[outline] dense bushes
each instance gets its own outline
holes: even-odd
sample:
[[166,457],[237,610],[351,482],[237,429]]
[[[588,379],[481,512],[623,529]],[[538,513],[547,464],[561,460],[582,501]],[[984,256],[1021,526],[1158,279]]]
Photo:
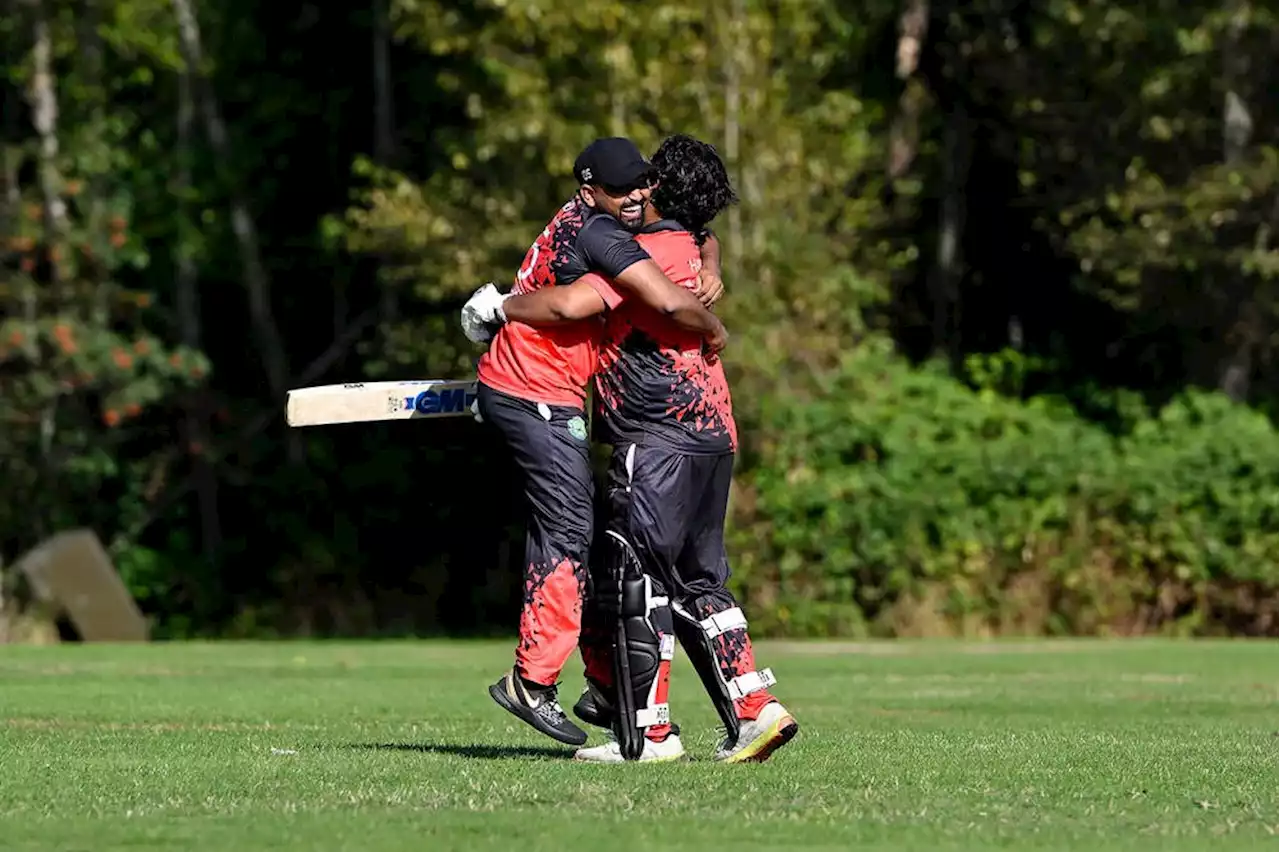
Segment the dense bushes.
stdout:
[[1277,632],[1277,431],[1264,416],[1214,395],[1186,394],[1118,438],[1079,418],[1065,405],[1046,397],[1025,402],[969,388],[940,371],[912,368],[889,356],[866,353],[848,358],[810,401],[764,400],[763,423],[776,442],[757,447],[752,470],[743,470],[732,537],[736,583],[761,634],[1125,634],[1146,632],[1270,634]]

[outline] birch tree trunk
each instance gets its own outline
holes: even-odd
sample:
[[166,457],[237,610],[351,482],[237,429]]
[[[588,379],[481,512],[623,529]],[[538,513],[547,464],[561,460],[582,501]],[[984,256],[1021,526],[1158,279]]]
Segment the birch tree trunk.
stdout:
[[[32,13],[33,38],[32,57],[32,73],[27,95],[38,140],[38,176],[41,195],[46,257],[51,257],[59,247],[66,228],[66,206],[61,194],[62,182],[58,169],[59,143],[57,133],[58,107],[53,70],[53,50],[48,13],[44,0],[25,0]],[[48,266],[49,279],[56,290],[60,280],[60,273],[56,265],[50,262]],[[29,313],[34,313],[34,299],[29,301]]]
[[[59,142],[57,134],[58,105],[53,67],[53,48],[48,9],[44,0],[25,0],[32,13],[32,75],[27,95],[39,141],[38,152],[38,174],[42,205],[46,272],[53,294],[61,296],[61,273],[54,259],[62,246],[63,236],[66,232],[66,207],[62,195],[62,179],[58,169]],[[50,459],[55,431],[57,398],[53,396],[40,413],[40,468],[46,489],[51,493],[56,492],[55,473]],[[39,311],[36,289],[29,286],[24,294],[24,312],[28,321],[35,321]],[[49,534],[45,513],[36,507],[31,514],[34,531],[41,539]]]
[[895,180],[906,174],[916,156],[919,137],[919,121],[925,98],[925,91],[916,74],[928,31],[929,7],[928,0],[905,0],[898,24],[899,37],[897,45],[895,74],[905,84],[890,129],[888,175]]

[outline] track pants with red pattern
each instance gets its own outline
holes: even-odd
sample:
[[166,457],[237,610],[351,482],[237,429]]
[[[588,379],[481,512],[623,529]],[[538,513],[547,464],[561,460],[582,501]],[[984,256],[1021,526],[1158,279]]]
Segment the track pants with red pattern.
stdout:
[[515,659],[516,673],[531,683],[553,685],[579,642],[587,558],[593,531],[593,482],[583,412],[579,409],[533,402],[496,391],[482,382],[478,384],[478,404],[481,417],[502,435],[523,473],[527,515],[523,600]]
[[[667,594],[677,617],[704,623],[716,616],[742,612],[726,585],[730,571],[723,538],[732,478],[733,454],[693,455],[660,446],[629,444],[615,446],[607,477],[607,492],[598,526],[620,532],[631,542],[643,569],[654,583],[654,594]],[[611,659],[613,626],[588,602],[583,624],[581,650],[587,677],[609,690],[613,681]],[[717,634],[711,643],[722,680],[727,683],[757,670],[746,623]],[[738,719],[754,719],[765,705],[777,699],[766,689],[757,690],[733,701]],[[658,702],[666,702],[670,663],[664,661],[659,673]],[[652,739],[663,739],[669,726],[652,726],[645,734]]]

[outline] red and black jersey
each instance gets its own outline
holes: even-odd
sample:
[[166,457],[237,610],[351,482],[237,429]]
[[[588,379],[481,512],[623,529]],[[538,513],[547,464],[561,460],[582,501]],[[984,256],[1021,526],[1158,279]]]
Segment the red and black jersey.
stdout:
[[[587,384],[596,366],[602,325],[599,317],[568,325],[537,328],[517,322],[504,324],[478,363],[478,378],[488,386],[517,398],[554,405],[583,407]],[[573,283],[592,269],[605,271],[611,278],[650,256],[612,216],[592,210],[576,195],[558,211],[528,251],[516,276],[513,293],[524,294],[549,286]]]
[[[704,354],[702,337],[683,328],[614,286],[607,276],[592,273],[584,277],[612,309],[606,319],[595,380],[598,419],[602,439],[610,443],[632,443],[664,446],[687,454],[718,454],[737,451],[737,436],[729,389],[720,358]],[[701,266],[700,252],[691,234],[675,221],[663,220],[646,227],[636,238],[674,283],[693,289]]]

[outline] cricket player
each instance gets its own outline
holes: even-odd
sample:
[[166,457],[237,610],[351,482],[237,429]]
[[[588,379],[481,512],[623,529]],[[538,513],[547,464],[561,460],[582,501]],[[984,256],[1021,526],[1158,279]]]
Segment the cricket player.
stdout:
[[[478,365],[477,405],[480,416],[500,432],[523,472],[528,510],[523,598],[514,667],[489,688],[492,699],[505,709],[549,737],[574,746],[585,743],[587,734],[567,718],[557,699],[557,677],[579,642],[587,556],[593,532],[593,482],[584,409],[587,383],[596,366],[602,323],[597,316],[538,328],[514,320],[501,325]],[[723,325],[688,288],[674,285],[621,222],[639,226],[649,202],[654,169],[629,140],[609,137],[589,144],[574,164],[580,190],[559,210],[527,252],[511,293],[531,293],[572,283],[592,269],[601,270],[712,352],[722,347],[727,336]],[[475,324],[475,311],[464,308],[463,324],[472,340],[487,340],[487,333]],[[499,295],[490,283],[476,292],[471,302],[483,303],[485,294]]]
[[[770,670],[757,670],[744,614],[725,585],[730,573],[723,537],[737,438],[729,390],[721,361],[700,339],[613,282],[606,271],[586,274],[570,286],[505,297],[501,307],[507,320],[543,327],[607,314],[595,381],[601,437],[614,447],[608,477],[608,521],[602,553],[593,554],[593,594],[581,640],[588,686],[574,710],[581,718],[612,727],[617,738],[602,746],[580,749],[574,757],[589,762],[662,761],[681,758],[685,751],[670,721],[667,687],[675,637],[679,637],[726,727],[726,736],[714,758],[731,763],[764,760],[798,733],[798,722],[768,690],[775,680]],[[637,240],[670,278],[691,289],[702,262],[699,249],[711,219],[736,199],[724,167],[713,147],[685,135],[666,139],[653,158],[659,181],[645,210]]]

